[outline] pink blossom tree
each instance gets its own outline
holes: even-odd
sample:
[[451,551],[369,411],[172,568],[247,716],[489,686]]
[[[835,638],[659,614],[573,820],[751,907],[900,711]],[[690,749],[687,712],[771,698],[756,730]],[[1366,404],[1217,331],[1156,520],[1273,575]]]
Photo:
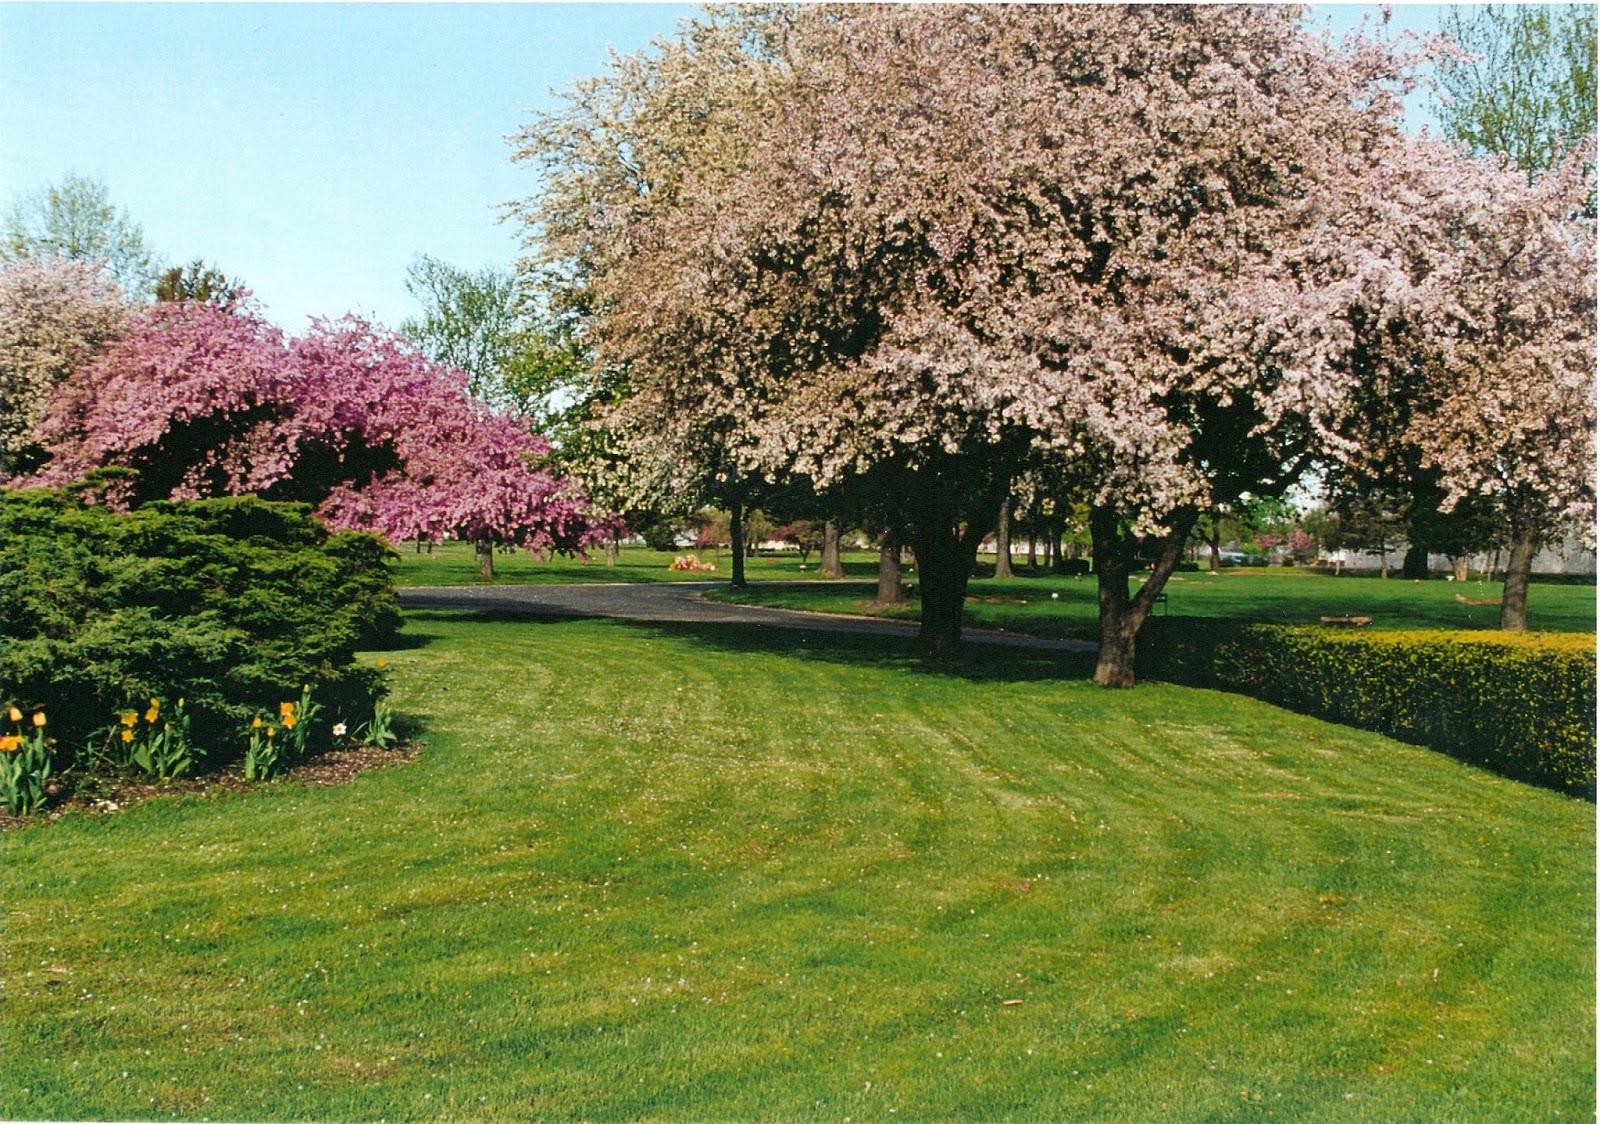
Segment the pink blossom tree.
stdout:
[[249,308],[159,304],[136,313],[125,336],[62,385],[36,432],[52,458],[29,483],[64,484],[102,466],[119,465],[139,470],[130,499],[182,498],[245,493],[310,503],[333,528],[371,530],[392,539],[460,537],[478,545],[481,570],[490,574],[496,545],[518,545],[537,552],[581,549],[594,523],[587,503],[573,486],[539,467],[549,444],[513,419],[495,415],[468,394],[464,374],[431,363],[402,338],[354,318],[317,322],[305,337],[289,340]]
[[1297,527],[1289,532],[1286,543],[1292,555],[1297,562],[1306,563],[1313,560],[1317,545],[1315,538],[1308,531]]

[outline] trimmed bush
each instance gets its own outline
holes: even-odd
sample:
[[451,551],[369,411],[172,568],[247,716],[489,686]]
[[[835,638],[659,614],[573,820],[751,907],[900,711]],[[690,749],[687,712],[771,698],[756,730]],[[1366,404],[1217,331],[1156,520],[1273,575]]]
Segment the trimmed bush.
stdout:
[[1515,778],[1594,799],[1596,783],[1596,655],[1593,635],[1442,631],[1369,633],[1319,627],[1229,624],[1175,620],[1153,620],[1138,644],[1145,675],[1247,694],[1301,713],[1371,730],[1427,747]]
[[370,714],[382,690],[380,673],[354,664],[354,652],[391,636],[400,618],[386,562],[393,554],[382,540],[368,534],[330,534],[303,504],[270,503],[253,497],[152,503],[125,514],[83,501],[74,491],[38,490],[0,492],[0,677],[6,697],[24,707],[46,709],[59,753],[73,754],[130,706],[142,709],[153,698],[186,701],[194,743],[213,765],[242,753],[249,719],[311,689],[331,720],[354,724]]

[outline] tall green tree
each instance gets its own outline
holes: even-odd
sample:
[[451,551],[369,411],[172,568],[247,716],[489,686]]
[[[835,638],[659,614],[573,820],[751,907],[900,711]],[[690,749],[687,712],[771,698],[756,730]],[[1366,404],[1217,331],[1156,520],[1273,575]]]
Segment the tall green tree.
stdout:
[[144,239],[142,229],[122,210],[112,204],[103,181],[93,178],[70,175],[61,182],[17,200],[7,212],[0,230],[0,260],[15,261],[30,257],[102,262],[106,272],[126,296],[149,298],[163,267]]
[[419,255],[407,271],[406,289],[422,306],[422,315],[404,320],[400,329],[433,361],[467,373],[471,393],[498,410],[519,413],[517,400],[506,384],[505,372],[522,347],[523,328],[518,284],[512,271],[491,266],[476,270],[462,269],[430,255]]
[[187,302],[213,304],[221,308],[232,308],[237,304],[244,289],[243,283],[226,275],[197,258],[185,266],[173,266],[162,273],[155,286],[155,299],[159,302],[182,303]]
[[1532,175],[1548,168],[1559,151],[1569,149],[1596,129],[1596,8],[1592,5],[1515,4],[1454,7],[1446,14],[1442,29],[1473,57],[1444,63],[1438,78],[1447,98],[1440,98],[1437,110],[1446,134],[1469,145],[1478,154],[1501,154]]

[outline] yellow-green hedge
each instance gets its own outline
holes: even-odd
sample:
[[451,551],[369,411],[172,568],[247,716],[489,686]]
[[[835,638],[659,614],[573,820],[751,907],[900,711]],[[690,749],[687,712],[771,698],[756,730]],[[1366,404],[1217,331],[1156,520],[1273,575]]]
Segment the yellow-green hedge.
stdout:
[[1174,620],[1141,637],[1139,647],[1149,676],[1236,691],[1300,712],[1420,744],[1513,777],[1594,799],[1596,783],[1596,652],[1594,635],[1441,631],[1415,632],[1361,632],[1338,629]]

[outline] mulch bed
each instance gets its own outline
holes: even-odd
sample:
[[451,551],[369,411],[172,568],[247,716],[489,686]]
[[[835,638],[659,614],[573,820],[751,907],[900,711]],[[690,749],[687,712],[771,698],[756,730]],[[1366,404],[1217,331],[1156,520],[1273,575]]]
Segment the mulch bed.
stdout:
[[[0,832],[32,823],[51,822],[68,813],[113,814],[130,805],[154,797],[184,795],[212,798],[222,792],[241,792],[260,787],[261,782],[246,782],[238,765],[226,771],[166,782],[151,782],[132,777],[86,778],[81,789],[53,795],[44,812],[22,818],[0,808]],[[404,743],[387,750],[371,746],[333,750],[305,762],[271,783],[292,783],[320,787],[338,786],[367,771],[409,763],[421,754],[422,743]]]

